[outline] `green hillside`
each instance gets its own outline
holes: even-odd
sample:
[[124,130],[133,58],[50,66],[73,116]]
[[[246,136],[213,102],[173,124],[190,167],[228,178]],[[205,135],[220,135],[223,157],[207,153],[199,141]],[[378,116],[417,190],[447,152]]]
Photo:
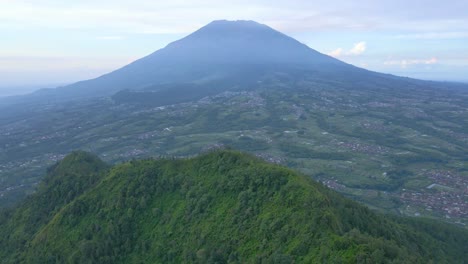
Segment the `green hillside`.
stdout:
[[3,213],[0,222],[0,257],[4,263],[461,263],[468,257],[466,251],[467,231],[456,227],[425,221],[392,217],[378,214],[326,188],[307,177],[285,168],[264,162],[252,156],[228,150],[219,150],[188,159],[165,159],[132,161],[109,168],[95,156],[82,152],[74,152],[49,170],[44,182],[35,193],[13,210]]
[[74,152],[66,157],[60,162],[49,168],[46,176],[35,194],[30,196],[24,201],[14,210],[3,211],[0,217],[0,260],[11,259],[11,262],[18,262],[18,257],[25,249],[28,241],[62,209],[66,205],[87,190],[101,179],[108,166],[97,157],[88,153],[79,151],[80,152]]

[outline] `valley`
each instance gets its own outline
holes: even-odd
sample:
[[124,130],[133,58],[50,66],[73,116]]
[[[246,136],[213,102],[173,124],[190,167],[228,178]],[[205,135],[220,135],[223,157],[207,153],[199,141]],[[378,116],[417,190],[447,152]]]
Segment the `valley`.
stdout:
[[[264,264],[326,263],[349,264],[466,264],[468,257],[468,83],[457,82],[468,77],[468,29],[468,1],[434,2],[416,1],[118,1],[0,1],[1,40],[0,63],[0,262],[41,264],[196,263],[230,264],[241,263]],[[213,20],[222,17],[241,20]]]
[[25,109],[13,118],[6,113],[0,115],[1,150],[0,155],[0,205],[10,205],[33,191],[45,169],[73,150],[80,149],[96,153],[105,160],[114,163],[143,157],[190,157],[211,149],[227,147],[249,152],[269,162],[282,164],[300,171],[331,188],[380,211],[413,216],[425,216],[465,226],[468,215],[467,191],[468,187],[467,155],[468,139],[468,91],[438,88],[419,86],[415,88],[401,87],[382,87],[377,92],[367,87],[318,81],[307,75],[302,79],[293,81],[288,72],[265,76],[262,80],[246,89],[235,88],[197,99],[168,105],[142,103],[137,97],[91,99],[62,104],[58,103],[46,104],[32,113]]

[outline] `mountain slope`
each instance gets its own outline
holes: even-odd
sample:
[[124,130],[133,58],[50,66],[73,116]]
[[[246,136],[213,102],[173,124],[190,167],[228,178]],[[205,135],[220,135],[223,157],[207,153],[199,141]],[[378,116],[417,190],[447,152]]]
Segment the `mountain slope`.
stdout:
[[49,168],[46,176],[35,194],[27,198],[19,204],[16,210],[3,212],[0,222],[1,226],[0,231],[0,247],[4,249],[0,251],[0,258],[4,259],[6,254],[13,252],[19,253],[24,249],[25,243],[45,225],[49,222],[58,211],[86,191],[93,185],[100,180],[108,166],[97,157],[88,153],[77,151],[70,154],[59,163]]
[[[217,151],[187,160],[149,160],[133,161],[116,166],[96,185],[91,185],[86,192],[61,207],[51,218],[23,242],[24,247],[15,248],[8,239],[16,229],[14,221],[4,219],[1,226],[2,240],[1,254],[5,262],[46,263],[208,263],[309,263],[314,262],[379,263],[462,263],[466,255],[463,242],[467,237],[466,231],[451,227],[407,220],[391,219],[378,215],[363,207],[330,191],[306,177],[284,168],[266,163],[250,156],[231,151]],[[36,215],[29,204],[23,204],[15,213],[25,217]],[[421,232],[423,226],[430,231]],[[33,199],[42,193],[38,192]]]
[[[184,38],[169,44],[165,47],[120,69],[95,79],[81,82],[57,89],[43,91],[38,93],[59,98],[73,98],[107,96],[124,89],[138,89],[156,85],[171,83],[200,82],[236,77],[238,79],[242,79],[244,75],[252,71],[270,72],[280,69],[298,68],[310,71],[323,72],[335,71],[337,76],[341,71],[364,71],[318,52],[295,40],[267,26],[251,21],[215,21]],[[257,79],[262,76],[258,74]]]
[[[252,21],[229,21],[221,20],[212,22],[184,38],[171,43],[164,48],[121,68],[97,78],[53,89],[44,89],[29,95],[0,100],[1,111],[11,111],[13,105],[47,104],[80,99],[85,99],[111,96],[120,91],[127,90],[147,91],[138,95],[147,98],[156,98],[160,101],[169,100],[163,104],[170,104],[172,98],[177,102],[193,100],[225,91],[240,90],[251,90],[259,87],[259,81],[283,75],[287,75],[297,83],[305,80],[330,81],[336,82],[338,87],[345,83],[354,88],[362,85],[371,86],[373,91],[387,87],[404,89],[414,86],[432,86],[440,89],[449,86],[455,88],[459,85],[422,81],[373,72],[350,65],[314,50],[296,40],[262,24]],[[188,92],[196,95],[190,97],[184,96],[187,86],[192,87]]]

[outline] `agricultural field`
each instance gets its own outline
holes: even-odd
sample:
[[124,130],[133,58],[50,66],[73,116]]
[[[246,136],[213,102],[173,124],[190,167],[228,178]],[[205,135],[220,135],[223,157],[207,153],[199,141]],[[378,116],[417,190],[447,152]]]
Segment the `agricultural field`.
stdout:
[[105,161],[115,163],[136,158],[167,156],[172,157],[188,157],[217,148],[227,147],[249,152],[270,162],[282,164],[305,173],[323,184],[376,210],[412,216],[426,216],[465,226],[468,218],[468,91],[451,91],[417,88],[408,90],[383,88],[379,91],[372,91],[364,86],[357,88],[330,89],[334,84],[310,80],[292,84],[265,82],[252,89],[227,91],[197,99],[169,105],[141,103],[116,97],[78,101],[66,104],[43,104],[40,109],[32,113],[26,108],[11,115],[4,112],[0,115],[0,205],[4,207],[14,204],[17,200],[32,192],[47,168],[73,150],[79,149],[96,153]]

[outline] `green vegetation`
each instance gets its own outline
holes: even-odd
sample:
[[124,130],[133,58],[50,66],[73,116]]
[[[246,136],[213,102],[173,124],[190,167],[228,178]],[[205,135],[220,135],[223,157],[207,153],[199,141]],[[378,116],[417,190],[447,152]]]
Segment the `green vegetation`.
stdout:
[[[271,164],[249,155],[227,150],[218,150],[189,159],[160,159],[134,160],[109,168],[93,155],[81,152],[73,153],[50,169],[43,183],[37,191],[15,209],[3,213],[0,222],[0,257],[3,263],[240,263],[463,263],[467,258],[466,242],[468,238],[467,230],[430,221],[391,217],[375,213],[302,175],[280,166]],[[391,175],[398,178],[406,175],[406,171],[396,171]]]
[[24,250],[26,243],[64,207],[101,180],[108,166],[97,157],[88,153],[78,151],[72,153],[60,162],[50,167],[47,172],[47,175],[39,186],[37,192],[21,202],[15,210],[6,210],[2,211],[0,223],[1,225],[0,234],[2,238],[0,241],[0,247],[3,248],[0,252],[0,259],[5,259],[7,254],[14,259]]
[[468,186],[468,85],[446,82],[431,82],[371,72],[342,62],[313,50],[297,41],[266,26],[250,21],[215,21],[190,35],[120,69],[98,78],[55,89],[45,89],[30,95],[0,99],[0,208],[13,206],[35,190],[46,168],[77,148],[95,153],[111,164],[138,158],[161,157],[189,157],[222,145],[245,151],[270,162],[286,165],[311,177],[329,187],[382,212],[429,217],[461,226],[468,226],[468,205],[466,197]]
[[[177,100],[191,98],[188,90],[203,87],[198,85],[165,86],[164,94],[172,88],[182,89],[189,98],[182,97],[176,90],[169,101],[151,90],[123,92],[107,99],[71,102],[66,105],[52,104],[41,107],[35,106],[32,112],[0,111],[0,207],[10,206],[32,191],[41,178],[46,168],[74,149],[81,149],[98,154],[107,162],[114,163],[140,158],[166,156],[189,157],[211,148],[222,145],[248,152],[271,162],[282,164],[299,171],[352,198],[380,211],[413,216],[426,216],[461,225],[467,225],[468,205],[463,197],[468,183],[468,135],[467,110],[468,92],[447,90],[440,84],[434,89],[427,83],[428,88],[411,86],[411,81],[388,88],[386,82],[356,84],[344,82],[317,80],[307,73],[296,84],[289,81],[297,77],[293,71],[258,77],[261,81],[250,85],[250,92],[236,89],[181,103]],[[233,80],[219,83],[219,87],[236,87]],[[206,84],[207,90],[214,92],[218,86]],[[377,93],[374,87],[383,87]],[[437,187],[428,189],[433,184]]]

